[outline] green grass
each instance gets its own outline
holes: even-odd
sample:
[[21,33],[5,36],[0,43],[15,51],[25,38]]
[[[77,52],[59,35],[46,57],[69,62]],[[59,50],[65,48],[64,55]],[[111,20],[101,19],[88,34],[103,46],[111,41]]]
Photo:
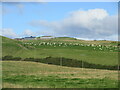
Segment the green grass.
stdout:
[[14,40],[4,37],[2,37],[2,54],[3,56],[7,55],[11,55],[15,57],[20,57],[24,58],[22,59],[31,57],[38,58],[44,58],[49,56],[56,57],[62,57],[74,59],[85,61],[89,62],[90,63],[106,65],[117,65],[118,63],[118,55],[117,51],[111,51],[107,49],[106,48],[101,51],[100,52],[99,47],[96,47],[96,50],[92,49],[95,47],[85,46],[76,46],[70,45],[72,46],[67,46],[65,47],[56,45],[56,47],[52,46],[42,45],[41,46],[37,45],[25,45],[25,43],[29,43],[33,42],[34,44],[38,44],[42,42],[61,43],[65,43],[70,44],[68,43],[76,44],[74,43],[84,44],[86,45],[91,43],[94,44],[94,43],[104,45],[113,45],[113,46],[117,44],[117,42],[109,41],[88,41],[78,40],[74,40],[74,38],[71,38],[73,39],[66,37],[68,38],[61,37],[61,38],[46,40],[34,40],[18,41]]
[[[117,87],[118,83],[117,81],[118,73],[117,71],[108,70],[90,69],[80,68],[66,67],[53,65],[49,65],[40,63],[20,61],[4,61],[2,62],[3,76],[3,88],[113,88]],[[2,56],[11,55],[15,57],[30,58],[30,57],[39,58],[45,58],[49,56],[54,57],[61,57],[73,59],[82,60],[91,63],[105,65],[117,65],[118,63],[118,52],[114,50],[115,49],[111,46],[116,46],[118,42],[112,41],[93,41],[75,40],[74,38],[64,37],[47,40],[34,40],[18,41],[14,40],[4,37],[2,37]],[[100,45],[98,44],[107,46],[111,45],[110,47],[112,50],[103,47],[103,50],[99,50],[99,47],[94,47],[96,48],[94,51],[93,47],[89,46],[85,46],[69,45],[64,47],[64,45],[59,47],[58,43],[62,43],[71,44],[69,43],[75,44],[75,43],[87,45],[91,44]],[[42,42],[44,42],[57,43],[56,47],[47,45],[38,45],[38,44]],[[24,44],[26,43],[30,43],[32,42],[37,45],[30,45]]]
[[[71,53],[70,50],[71,49],[57,49],[53,48],[55,49],[45,48],[41,48],[43,49],[38,49],[27,51],[22,52],[24,51],[20,51],[16,53],[15,52],[15,56],[19,56],[24,58],[28,57],[29,59],[29,57],[40,58],[44,58],[49,56],[56,57],[62,57],[75,59],[80,60],[86,61],[90,63],[98,64],[107,65],[116,65],[118,62],[118,58],[117,53],[103,52],[99,52],[84,50],[80,50],[72,49]],[[23,52],[24,54],[21,53]]]
[[117,71],[107,70],[86,69],[84,68],[73,68],[60,66],[43,64],[39,63],[32,62],[18,61],[4,61],[2,62],[3,74],[3,84],[2,82],[3,88],[117,88],[118,83],[117,81],[118,73]]

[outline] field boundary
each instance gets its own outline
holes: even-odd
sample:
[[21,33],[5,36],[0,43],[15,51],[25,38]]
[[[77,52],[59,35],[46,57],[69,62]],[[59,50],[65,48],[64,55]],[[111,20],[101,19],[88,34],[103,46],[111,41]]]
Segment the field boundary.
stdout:
[[120,70],[118,65],[110,66],[112,65],[107,65],[95,64],[86,62],[81,60],[80,62],[80,60],[72,59],[61,57],[49,57],[51,56],[44,58],[33,58],[29,57],[31,58],[26,58],[22,59],[21,57],[5,56],[3,58],[2,56],[2,61],[25,61],[38,62],[48,64],[57,65],[71,67],[84,68],[99,69],[114,70],[118,70],[119,69]]

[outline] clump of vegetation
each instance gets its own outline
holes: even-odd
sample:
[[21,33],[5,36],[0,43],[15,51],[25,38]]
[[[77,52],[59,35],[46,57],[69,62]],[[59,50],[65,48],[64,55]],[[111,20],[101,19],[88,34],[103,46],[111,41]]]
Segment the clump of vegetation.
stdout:
[[118,66],[117,65],[111,66],[105,65],[95,64],[86,62],[81,60],[82,61],[78,60],[72,59],[60,57],[51,57],[51,56],[44,58],[34,58],[32,57],[23,59],[19,57],[15,57],[11,56],[7,55],[9,56],[5,56],[1,59],[4,60],[12,60],[19,61],[19,60],[23,61],[27,61],[38,62],[48,64],[58,65],[72,67],[86,68],[101,69],[116,70],[118,70]]
[[14,57],[10,55],[8,55],[3,57],[2,56],[2,60],[13,60],[17,61],[23,59],[20,57]]

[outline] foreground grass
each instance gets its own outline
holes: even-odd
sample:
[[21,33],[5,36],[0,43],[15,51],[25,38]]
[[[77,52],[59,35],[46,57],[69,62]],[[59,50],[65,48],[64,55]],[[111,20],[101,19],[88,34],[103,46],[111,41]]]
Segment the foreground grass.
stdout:
[[117,71],[101,70],[89,69],[79,68],[61,67],[63,66],[50,65],[38,63],[33,62],[11,61],[4,61],[2,62],[3,70],[3,88],[116,88],[118,84],[117,83],[118,72]]

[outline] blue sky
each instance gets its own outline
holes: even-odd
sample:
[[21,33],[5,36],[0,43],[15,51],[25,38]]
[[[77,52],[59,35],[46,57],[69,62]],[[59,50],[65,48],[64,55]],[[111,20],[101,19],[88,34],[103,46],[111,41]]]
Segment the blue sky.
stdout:
[[[79,11],[91,12],[89,10],[93,10],[92,12],[97,12],[103,10],[101,11],[105,14],[107,13],[109,17],[113,16],[117,16],[118,12],[118,9],[117,2],[57,2],[39,3],[29,3],[23,2],[25,3],[2,3],[3,9],[3,26],[2,28],[7,31],[3,31],[5,32],[10,31],[10,34],[11,32],[13,36],[12,36],[8,34],[4,35],[12,38],[16,37],[20,37],[32,35],[36,36],[47,35],[53,35],[53,32],[55,36],[65,36],[65,35],[67,36],[81,38],[85,38],[85,37],[82,36],[87,33],[83,33],[84,29],[88,30],[84,27],[85,28],[80,28],[84,26],[82,26],[79,28],[70,27],[72,28],[74,33],[74,29],[80,29],[81,30],[80,34],[82,34],[82,35],[68,34],[69,33],[73,33],[71,32],[73,31],[68,29],[71,28],[67,26],[67,30],[65,25],[61,25],[60,26],[61,23],[59,22],[66,22],[65,24],[67,23],[66,19],[68,18],[69,19],[74,17],[71,16],[71,13],[73,13],[72,15],[79,16],[74,14],[77,13],[79,14]],[[99,37],[96,37],[98,36],[92,38],[92,36],[87,37],[87,35],[86,34],[86,39],[88,38],[95,39],[106,39],[108,38],[104,38],[103,33],[102,34],[100,33]],[[110,32],[109,36],[107,33],[104,35],[108,35],[109,38],[111,34],[112,38],[114,36],[118,33],[114,32],[112,35]],[[65,32],[59,30],[56,27],[58,24],[60,28],[64,29],[64,31],[66,30],[66,32]],[[96,9],[102,9],[100,10],[93,11]],[[96,36],[98,34],[98,30],[97,32]],[[63,33],[67,33],[64,35],[63,34]],[[103,36],[100,37],[100,34],[101,35]],[[54,30],[55,28],[56,30],[56,31]],[[99,23],[101,22],[100,20]],[[81,21],[80,24],[82,23]],[[107,18],[106,20],[108,20]],[[53,24],[54,22],[54,26]],[[76,24],[75,22],[74,24]],[[77,34],[77,30],[76,31]],[[89,29],[88,31],[90,31]],[[105,11],[107,12],[104,12]],[[52,26],[49,26],[50,25]]]

